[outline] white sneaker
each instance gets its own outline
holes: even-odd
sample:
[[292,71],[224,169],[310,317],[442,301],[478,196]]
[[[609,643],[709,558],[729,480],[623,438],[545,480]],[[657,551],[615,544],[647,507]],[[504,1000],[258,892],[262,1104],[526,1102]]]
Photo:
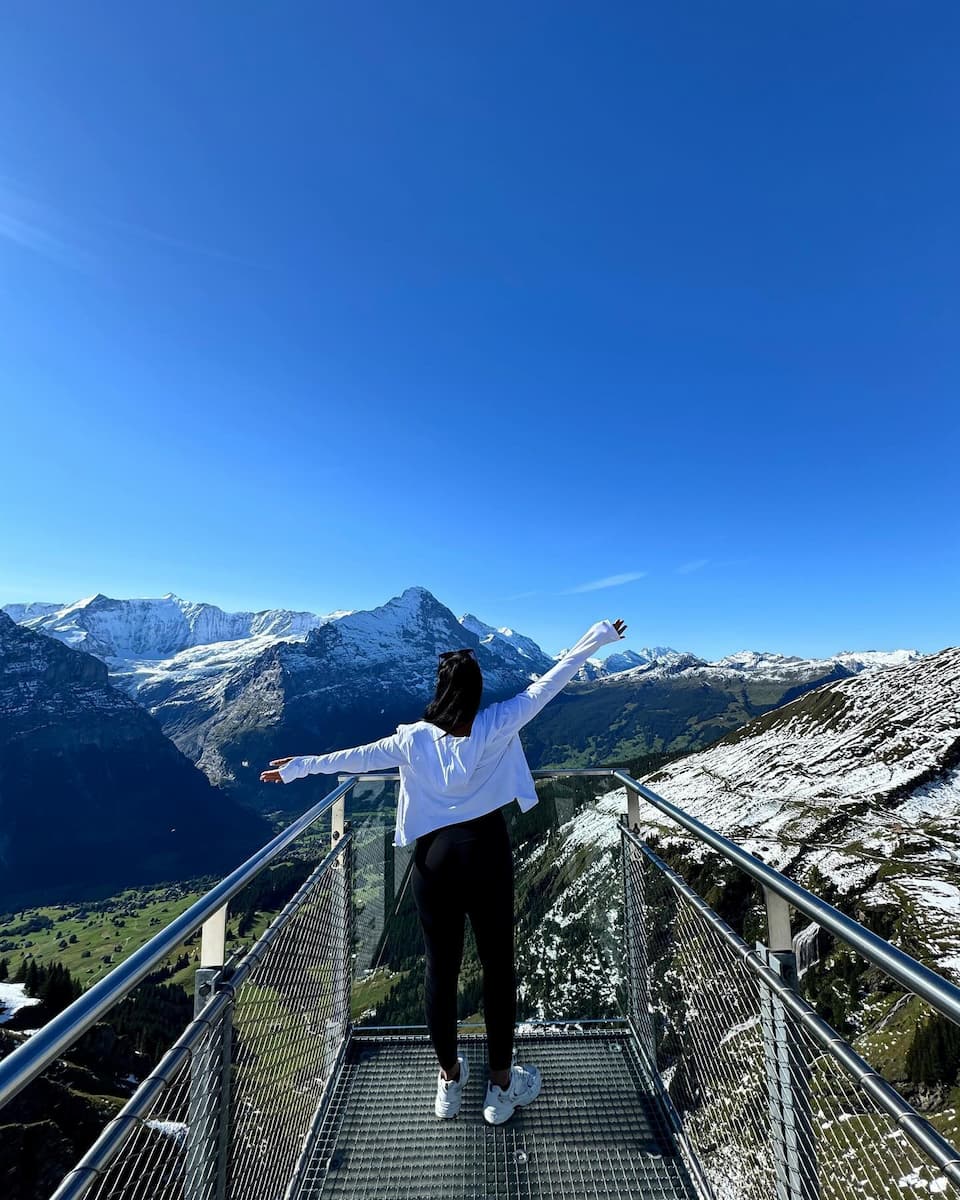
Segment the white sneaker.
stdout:
[[438,1073],[438,1080],[435,1104],[435,1113],[438,1118],[452,1118],[457,1116],[460,1109],[463,1090],[469,1077],[469,1069],[466,1057],[458,1054],[458,1060],[460,1067],[459,1079],[446,1081],[443,1077],[442,1072]]
[[541,1087],[541,1077],[537,1066],[522,1066],[514,1065],[511,1069],[511,1082],[506,1090],[488,1081],[483,1109],[483,1115],[486,1122],[493,1125],[498,1125],[508,1120],[513,1114],[516,1107],[528,1105],[538,1097]]

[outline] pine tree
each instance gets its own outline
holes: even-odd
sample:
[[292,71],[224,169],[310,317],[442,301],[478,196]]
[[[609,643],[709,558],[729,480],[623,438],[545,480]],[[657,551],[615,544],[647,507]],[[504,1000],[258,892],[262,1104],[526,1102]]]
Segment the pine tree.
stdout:
[[41,972],[37,964],[35,959],[31,958],[27,964],[26,969],[24,982],[25,986],[25,991],[32,997],[37,997],[42,979]]

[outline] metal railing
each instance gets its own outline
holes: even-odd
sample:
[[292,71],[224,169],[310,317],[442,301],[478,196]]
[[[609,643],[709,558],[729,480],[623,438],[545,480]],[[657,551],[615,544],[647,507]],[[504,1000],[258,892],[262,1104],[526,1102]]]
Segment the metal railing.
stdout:
[[798,991],[786,898],[896,980],[907,981],[941,1013],[957,1012],[959,989],[619,771],[615,776],[662,812],[682,816],[681,825],[745,871],[765,888],[769,945],[751,947],[638,836],[636,803],[630,803],[621,835],[628,1009],[640,1042],[663,1083],[665,1101],[701,1191],[720,1200],[891,1200],[902,1197],[930,1197],[960,1188],[960,1153],[815,1012]]
[[[54,1193],[55,1200],[111,1197],[149,1200],[215,1200],[261,1195],[261,1184],[280,1196],[302,1168],[300,1161],[319,1102],[346,1043],[349,1028],[352,936],[351,837],[345,826],[345,798],[357,781],[350,777],[313,806],[0,1063],[0,1109],[68,1049],[199,928],[203,931],[193,1020]],[[224,938],[228,903],[330,812],[332,847],[239,963],[225,962]]]
[[[960,1012],[960,990],[620,770],[535,771],[540,778],[601,777],[627,787],[626,823],[619,830],[626,1013],[642,1052],[647,1056],[698,1192],[711,1200],[836,1200],[935,1196],[960,1184],[960,1154],[807,1005],[794,985],[789,906],[805,914],[953,1021]],[[0,1064],[0,1107],[55,1060],[202,924],[204,933],[194,1019],[55,1193],[55,1199],[245,1200],[256,1196],[295,1197],[319,1114],[349,1041],[352,971],[371,966],[392,913],[399,909],[408,854],[388,852],[385,827],[346,830],[344,800],[357,784],[398,779],[394,773],[343,778],[330,793]],[[760,883],[767,901],[768,943],[750,948],[637,833],[642,799]],[[332,848],[239,963],[223,962],[227,903],[330,811]]]
[[350,833],[336,844],[234,969],[211,972],[208,1000],[198,994],[199,1012],[180,1038],[54,1193],[54,1200],[216,1200],[283,1195],[302,1170],[314,1118],[347,1039],[350,1007]]
[[612,770],[612,776],[628,787],[628,823],[631,829],[636,826],[639,813],[638,800],[642,799],[749,876],[775,897],[797,910],[844,942],[906,989],[922,997],[936,1010],[956,1024],[960,1024],[960,989],[823,900],[756,858],[747,851],[641,784],[621,770]]

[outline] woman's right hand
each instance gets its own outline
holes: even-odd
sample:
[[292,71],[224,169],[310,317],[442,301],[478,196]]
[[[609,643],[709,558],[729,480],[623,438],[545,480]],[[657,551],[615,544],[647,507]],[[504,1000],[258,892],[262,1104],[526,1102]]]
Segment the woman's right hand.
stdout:
[[614,627],[617,631],[621,639],[624,638],[627,627],[623,620],[619,618],[613,622]]
[[[283,780],[279,773],[279,769],[262,771],[260,778],[260,782],[267,783],[282,784]],[[289,756],[275,760],[271,760],[270,766],[274,768],[280,768],[290,762],[294,756]]]

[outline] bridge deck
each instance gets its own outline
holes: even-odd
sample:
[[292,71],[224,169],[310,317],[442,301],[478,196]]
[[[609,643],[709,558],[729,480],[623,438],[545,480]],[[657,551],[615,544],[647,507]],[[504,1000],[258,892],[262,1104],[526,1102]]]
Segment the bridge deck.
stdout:
[[481,1108],[486,1079],[486,1039],[482,1036],[462,1036],[460,1045],[468,1057],[470,1074],[460,1115],[456,1120],[440,1121],[433,1114],[437,1067],[427,1037],[355,1032],[318,1131],[298,1200],[515,1200],[649,1197],[658,1200],[695,1200],[694,1192],[629,1029],[518,1035],[516,1061],[537,1063],[545,1080],[539,1099],[499,1128],[484,1123]]

